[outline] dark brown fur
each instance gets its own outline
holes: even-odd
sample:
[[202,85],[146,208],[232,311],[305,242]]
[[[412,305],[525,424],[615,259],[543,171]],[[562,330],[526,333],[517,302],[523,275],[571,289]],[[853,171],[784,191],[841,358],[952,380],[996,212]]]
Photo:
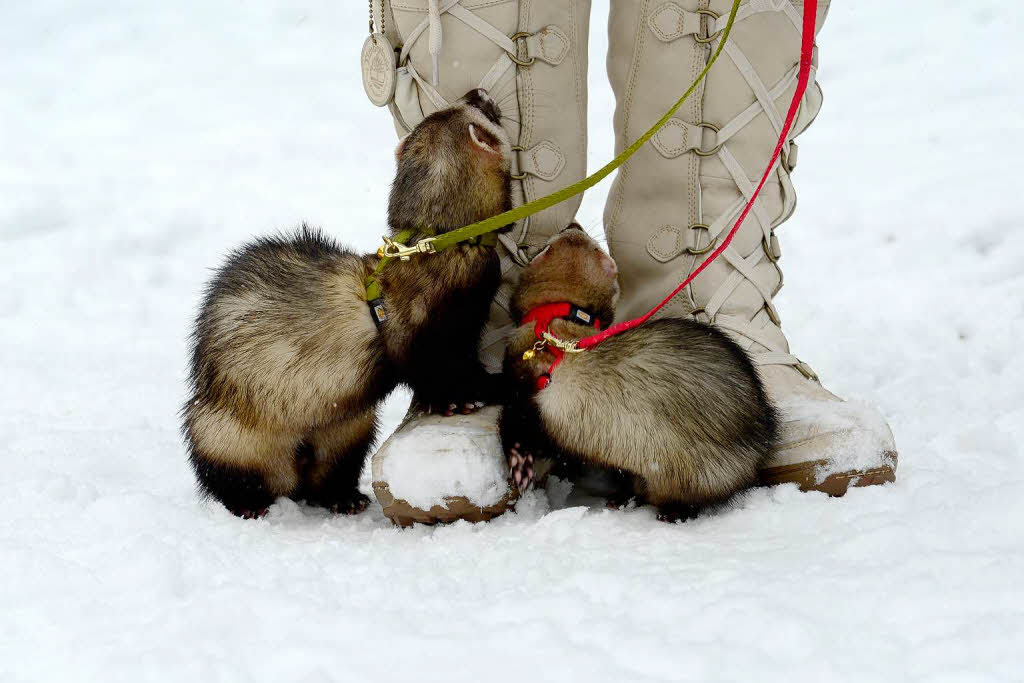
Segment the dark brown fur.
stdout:
[[[388,358],[422,405],[441,411],[491,400],[491,380],[476,356],[480,335],[501,276],[495,249],[466,243],[434,255],[393,262],[378,276],[385,294],[388,319],[381,326],[381,338]],[[475,90],[463,98],[467,105],[435,112],[402,141],[396,153],[400,166],[390,194],[389,223],[393,235],[408,229],[445,233],[512,208],[508,159],[511,152],[505,132],[499,127],[500,111],[483,91]],[[473,136],[483,141],[488,149],[473,143]],[[466,133],[472,125],[472,137]],[[375,265],[374,257],[366,265]]]
[[[477,359],[478,338],[499,278],[495,250],[481,246],[461,246],[436,254],[390,263],[379,276],[388,317],[378,331],[365,300],[364,279],[377,263],[377,256],[360,256],[341,248],[317,230],[302,227],[295,235],[260,239],[233,254],[210,283],[194,330],[190,377],[192,394],[182,413],[190,459],[202,492],[244,517],[260,514],[277,496],[290,496],[346,512],[362,510],[368,501],[357,489],[359,475],[376,433],[375,407],[400,381],[410,385],[421,402],[441,406],[485,401],[490,397],[489,379]],[[443,233],[509,208],[508,145],[496,123],[497,109],[482,92],[473,91],[457,105],[426,118],[398,148],[396,177],[389,200],[389,224],[393,235],[413,226]]]
[[[531,325],[521,326],[508,345],[504,369],[512,387],[500,428],[511,468],[523,486],[529,483],[534,458],[548,456],[610,469],[632,482],[632,495],[657,506],[663,519],[687,517],[702,507],[722,501],[754,482],[759,464],[771,453],[777,441],[778,417],[747,354],[725,334],[710,326],[683,319],[660,319],[612,337],[581,354],[569,354],[553,372],[548,387],[537,392],[535,379],[550,368],[554,357],[546,350],[527,361],[521,356],[537,341]],[[517,319],[540,304],[564,301],[597,312],[602,321],[610,320],[618,290],[609,257],[577,227],[556,237],[525,271],[511,303]],[[558,319],[549,330],[565,341],[595,334],[595,329]]]

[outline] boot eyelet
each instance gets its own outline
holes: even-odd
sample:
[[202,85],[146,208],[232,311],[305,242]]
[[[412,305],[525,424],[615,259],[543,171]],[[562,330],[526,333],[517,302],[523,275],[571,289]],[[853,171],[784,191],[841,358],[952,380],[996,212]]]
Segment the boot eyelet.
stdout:
[[[703,157],[711,156],[718,153],[718,152],[722,147],[724,143],[720,143],[712,149],[707,151],[697,148],[693,150],[696,155]],[[720,131],[719,127],[713,124],[706,122],[701,122],[695,125],[701,128],[711,130],[717,133]]]
[[769,261],[773,263],[777,263],[778,259],[775,255],[771,244],[768,238],[762,236],[762,248],[765,254]]
[[[694,40],[699,44],[707,44],[712,42],[722,31],[718,31],[706,37],[703,37],[699,35],[694,35]],[[713,21],[717,21],[721,15],[709,9],[696,9],[696,14],[708,17]]]
[[[510,174],[510,178],[514,180],[524,180],[527,176],[526,172],[518,174]],[[514,145],[510,147],[511,151],[516,152],[521,152],[525,151],[525,147],[518,145]]]
[[[691,255],[701,255],[707,253],[715,246],[717,239],[710,241],[708,245],[700,249],[693,247],[686,247],[685,252]],[[691,231],[699,229],[708,230],[709,226],[705,224],[694,224],[690,226]]]
[[805,363],[801,361],[794,366],[800,372],[809,380],[821,383],[820,380],[816,373]]
[[699,307],[690,312],[689,316],[695,321],[711,325],[715,324],[714,316],[707,314],[705,308]]
[[[514,55],[509,52],[509,58],[516,64],[521,67],[529,67],[537,60],[533,57],[528,57],[528,59],[521,59],[518,54]],[[533,34],[526,32],[518,32],[509,37],[518,46],[519,41],[532,36]]]

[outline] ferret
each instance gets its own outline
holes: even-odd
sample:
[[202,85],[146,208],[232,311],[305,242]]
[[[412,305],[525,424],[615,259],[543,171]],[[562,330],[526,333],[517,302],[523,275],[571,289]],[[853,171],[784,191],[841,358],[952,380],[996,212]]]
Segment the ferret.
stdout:
[[[559,458],[571,464],[596,466],[620,473],[626,489],[619,495],[655,505],[660,519],[671,521],[694,517],[703,507],[718,503],[755,482],[758,467],[776,447],[780,420],[747,353],[725,334],[711,326],[685,319],[668,318],[651,321],[612,337],[580,353],[566,353],[554,370],[550,346],[538,347],[534,321],[520,326],[510,339],[503,364],[509,391],[499,427],[513,485],[524,491],[532,481],[537,458]],[[571,304],[571,314],[553,319],[548,330],[566,342],[592,335],[612,322],[619,291],[614,261],[577,225],[572,225],[549,242],[524,270],[511,301],[511,313],[518,322],[542,305],[563,302]],[[536,353],[528,360],[523,356],[530,349]]]
[[[477,358],[479,337],[500,278],[495,249],[478,245],[460,245],[441,252],[390,262],[377,276],[384,293],[371,315],[364,285],[380,258],[347,251],[317,230],[303,225],[294,235],[261,238],[233,253],[208,285],[194,328],[189,378],[191,394],[182,411],[185,441],[201,494],[216,499],[242,518],[260,516],[277,497],[285,496],[349,514],[364,510],[369,500],[356,489],[364,461],[377,433],[376,406],[400,382],[408,384],[421,404],[447,413],[472,410],[491,398],[493,382]],[[478,90],[422,121],[396,150],[397,172],[389,195],[388,222],[392,237],[409,228],[437,235],[510,209],[510,144],[499,124],[500,110],[484,91]]]

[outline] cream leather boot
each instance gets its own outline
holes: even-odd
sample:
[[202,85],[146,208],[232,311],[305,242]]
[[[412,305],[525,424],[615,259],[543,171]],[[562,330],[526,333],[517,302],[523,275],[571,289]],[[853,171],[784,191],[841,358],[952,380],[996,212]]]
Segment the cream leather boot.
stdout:
[[[371,0],[372,34],[362,52],[364,85],[373,103],[390,108],[400,138],[427,115],[454,102],[472,88],[485,88],[501,109],[502,123],[517,147],[513,167],[513,199],[517,205],[555,191],[582,178],[586,167],[586,74],[590,0]],[[485,518],[501,512],[509,500],[494,493],[475,495],[479,476],[461,468],[466,452],[477,452],[506,469],[500,446],[493,448],[497,411],[493,407],[474,415],[445,419],[417,414],[414,407],[400,428],[379,448],[372,461],[374,489],[388,516],[399,523]],[[481,340],[481,357],[492,372],[500,370],[505,340],[511,330],[507,302],[522,266],[553,235],[571,222],[582,198],[577,197],[523,220],[498,238],[503,279]],[[393,490],[403,478],[388,476],[388,471],[402,473],[404,462],[426,447],[437,447],[436,458],[452,458],[451,467],[466,475],[439,492],[434,508],[424,504],[416,493]],[[444,434],[428,446],[413,435]],[[482,469],[484,480],[493,473],[489,465]]]
[[[704,84],[665,127],[618,171],[606,206],[605,227],[611,251],[618,264],[622,289],[619,318],[632,318],[649,310],[688,275],[727,233],[755,187],[777,141],[797,81],[802,11],[788,0],[747,0],[740,8],[731,37]],[[722,327],[753,355],[770,392],[784,413],[783,448],[762,472],[763,483],[798,482],[801,487],[841,495],[850,487],[895,480],[896,454],[892,433],[882,417],[870,408],[843,402],[824,388],[810,367],[792,354],[772,300],[783,284],[776,228],[792,214],[797,200],[789,177],[797,162],[797,144],[791,141],[729,248],[661,313],[693,318]],[[617,152],[655,122],[695,78],[716,46],[732,4],[730,0],[613,0],[609,26],[608,72],[616,97],[615,129]],[[790,135],[795,137],[812,122],[821,105],[821,89],[811,82]],[[828,12],[828,0],[819,2],[818,29]]]

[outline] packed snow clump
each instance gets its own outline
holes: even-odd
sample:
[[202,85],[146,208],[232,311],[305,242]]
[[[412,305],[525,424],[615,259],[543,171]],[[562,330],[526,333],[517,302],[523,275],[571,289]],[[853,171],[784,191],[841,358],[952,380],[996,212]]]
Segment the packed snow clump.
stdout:
[[382,447],[374,467],[374,480],[387,482],[391,494],[398,499],[403,499],[415,507],[426,510],[435,505],[445,505],[445,498],[464,497],[474,504],[484,507],[497,503],[508,491],[507,466],[503,457],[496,422],[498,406],[482,409],[494,414],[495,420],[471,420],[464,416],[426,416],[416,431],[395,433]]

